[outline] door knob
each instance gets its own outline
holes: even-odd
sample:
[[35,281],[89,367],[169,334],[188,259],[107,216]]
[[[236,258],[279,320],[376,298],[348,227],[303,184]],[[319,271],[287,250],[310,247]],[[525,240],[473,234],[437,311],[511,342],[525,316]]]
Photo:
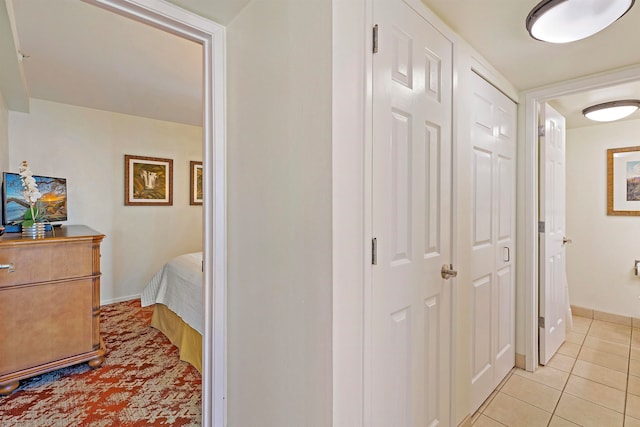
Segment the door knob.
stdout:
[[568,243],[572,243],[572,240],[571,239],[567,239],[567,237],[565,236],[562,241],[563,246],[567,244]]
[[442,267],[441,271],[441,275],[443,279],[448,279],[457,277],[458,272],[455,270],[453,270],[453,266],[452,264],[446,265],[448,264],[444,264]]

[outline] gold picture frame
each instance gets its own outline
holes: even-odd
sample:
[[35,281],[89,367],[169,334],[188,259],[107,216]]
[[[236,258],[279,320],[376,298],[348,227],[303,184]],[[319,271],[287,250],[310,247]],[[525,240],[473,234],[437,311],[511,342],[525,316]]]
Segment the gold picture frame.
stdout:
[[200,161],[190,161],[190,205],[203,205],[203,163]]
[[640,146],[633,147],[607,149],[607,215],[634,216],[640,216]]
[[124,165],[125,173],[125,206],[173,206],[173,160],[171,159],[130,155],[125,155]]

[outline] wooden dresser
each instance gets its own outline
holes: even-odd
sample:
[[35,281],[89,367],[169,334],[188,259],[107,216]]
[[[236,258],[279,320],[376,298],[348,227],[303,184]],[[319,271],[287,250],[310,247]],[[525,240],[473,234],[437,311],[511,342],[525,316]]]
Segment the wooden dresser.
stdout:
[[94,369],[102,364],[106,352],[100,336],[100,243],[105,236],[85,226],[72,225],[55,228],[53,232],[47,232],[44,238],[24,238],[18,233],[8,233],[0,237],[0,394],[9,394],[18,386],[19,380],[86,361]]

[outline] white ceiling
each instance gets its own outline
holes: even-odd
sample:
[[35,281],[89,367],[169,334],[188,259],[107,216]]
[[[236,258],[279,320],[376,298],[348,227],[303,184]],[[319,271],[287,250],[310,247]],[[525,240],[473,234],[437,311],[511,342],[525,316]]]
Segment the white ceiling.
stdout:
[[104,110],[194,125],[202,125],[202,49],[200,45],[85,3],[75,0],[13,0],[13,7],[19,50],[25,57],[22,61],[29,97]]
[[[518,89],[523,91],[633,65],[640,64],[640,50],[637,43],[640,37],[640,4],[636,4],[629,12],[607,29],[589,38],[568,44],[553,44],[541,42],[530,38],[526,30],[525,21],[529,11],[538,4],[541,0],[422,0],[427,6],[475,49]],[[552,103],[567,119],[568,127],[588,126],[594,124],[581,116],[582,109],[594,104],[621,98],[640,98],[640,84],[631,84],[618,87],[614,90],[600,90],[559,99]],[[640,113],[636,113],[628,119],[640,118]]]
[[554,44],[542,42],[532,39],[528,34],[525,27],[525,20],[531,9],[538,4],[540,0],[423,0],[429,7],[479,52],[520,90],[526,90],[582,76],[640,63],[640,50],[637,43],[640,32],[640,8],[638,4],[613,25],[596,35],[573,43],[563,44]]
[[[196,125],[201,124],[201,47],[193,43],[76,0],[6,0],[13,5],[18,46],[27,57],[22,63],[30,97]],[[519,90],[526,90],[640,63],[640,50],[636,47],[640,32],[640,4],[636,6],[611,27],[590,38],[567,45],[548,44],[531,39],[525,30],[525,17],[540,0],[421,0],[437,15],[481,54]],[[584,107],[617,98],[640,98],[640,83],[560,98],[552,103],[567,117],[569,127],[592,125],[579,114]],[[251,0],[169,0],[174,4],[222,24],[229,24]]]

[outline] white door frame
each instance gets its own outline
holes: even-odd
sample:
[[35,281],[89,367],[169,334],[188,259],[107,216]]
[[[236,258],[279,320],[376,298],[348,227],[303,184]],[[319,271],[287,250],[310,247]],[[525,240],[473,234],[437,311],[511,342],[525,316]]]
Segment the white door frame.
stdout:
[[204,284],[204,318],[202,389],[202,426],[224,427],[226,423],[226,222],[226,139],[225,116],[226,95],[225,70],[225,27],[169,3],[157,0],[83,0],[86,2],[201,44],[203,48],[203,198],[204,234],[203,238]]
[[519,191],[524,191],[524,258],[525,316],[524,320],[525,326],[525,347],[526,369],[533,372],[538,366],[538,227],[539,216],[538,211],[538,105],[557,97],[610,86],[640,80],[640,65],[626,68],[568,81],[524,93],[525,102],[524,125],[519,127],[525,131],[524,140],[524,189],[520,186]]

